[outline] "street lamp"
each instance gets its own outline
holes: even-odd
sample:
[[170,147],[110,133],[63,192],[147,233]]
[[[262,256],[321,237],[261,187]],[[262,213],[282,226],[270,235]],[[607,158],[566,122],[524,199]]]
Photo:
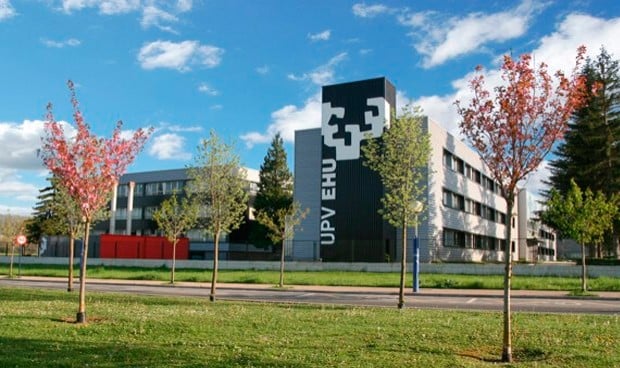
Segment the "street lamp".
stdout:
[[419,247],[418,224],[418,216],[423,210],[423,203],[416,200],[413,204],[414,217],[415,223],[413,245],[413,292],[415,293],[419,292]]

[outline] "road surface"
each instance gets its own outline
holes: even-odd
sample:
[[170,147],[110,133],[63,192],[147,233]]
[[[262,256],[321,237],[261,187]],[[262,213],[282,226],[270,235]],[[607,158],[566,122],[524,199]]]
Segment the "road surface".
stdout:
[[[216,295],[218,300],[234,300],[266,302],[320,304],[362,306],[396,307],[398,299],[397,288],[337,287],[303,286],[294,286],[282,289],[277,289],[270,285],[240,284],[219,284]],[[512,302],[512,310],[518,312],[611,314],[620,314],[620,293],[601,293],[595,298],[582,298],[568,297],[565,292],[513,291]],[[405,308],[431,308],[435,309],[501,311],[503,307],[503,291],[496,290],[422,289],[420,293],[415,294],[408,290],[405,297]],[[96,279],[87,281],[87,291],[123,293],[180,297],[187,296],[208,298],[210,291],[209,284],[191,283],[179,283],[174,286],[160,282],[147,281],[105,280]],[[0,287],[17,287],[66,290],[66,279],[55,278],[24,277],[17,279],[0,278]]]

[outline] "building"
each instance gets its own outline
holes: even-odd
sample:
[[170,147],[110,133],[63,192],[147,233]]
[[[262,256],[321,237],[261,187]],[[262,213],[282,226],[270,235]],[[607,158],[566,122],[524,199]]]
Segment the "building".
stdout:
[[557,256],[558,244],[555,230],[541,223],[538,217],[538,213],[544,209],[542,202],[542,198],[522,189],[518,193],[519,235],[518,239],[519,245],[519,260],[527,262],[548,261],[557,261]]
[[[187,169],[174,169],[145,172],[129,173],[123,175],[114,191],[110,205],[110,219],[97,224],[94,229],[93,234],[161,235],[157,225],[153,218],[153,214],[163,201],[171,196],[175,191],[183,195],[185,186],[189,180]],[[258,189],[259,173],[257,169],[244,168],[250,200],[248,204],[247,221],[239,229],[228,234],[224,234],[221,239],[220,252],[222,259],[235,259],[249,257],[248,253],[267,253],[267,250],[255,248],[248,243],[249,221],[253,219],[251,205]],[[189,230],[186,235],[190,240],[190,259],[213,259],[213,238],[200,229]]]
[[[394,86],[384,78],[367,80],[323,87],[321,128],[297,131],[295,137],[295,169],[294,196],[303,208],[309,208],[309,215],[305,218],[290,245],[289,253],[295,260],[316,260],[340,262],[373,262],[396,261],[402,258],[398,231],[384,221],[377,213],[383,191],[378,175],[362,165],[359,149],[365,139],[378,138],[389,125],[389,112],[396,106]],[[430,135],[432,150],[424,185],[426,190],[419,226],[409,230],[408,238],[413,239],[417,232],[420,242],[420,262],[442,261],[476,262],[502,261],[504,257],[506,226],[506,204],[499,194],[499,187],[477,154],[466,145],[435,123],[425,118],[422,126]],[[515,217],[511,225],[514,236],[510,243],[514,260],[519,256],[519,222]]]

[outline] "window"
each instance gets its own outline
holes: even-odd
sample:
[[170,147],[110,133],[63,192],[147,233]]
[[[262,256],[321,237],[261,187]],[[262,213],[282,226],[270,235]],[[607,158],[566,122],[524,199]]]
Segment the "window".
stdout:
[[143,196],[144,194],[144,184],[140,183],[141,184],[136,184],[134,190],[134,196]]
[[122,184],[117,186],[117,197],[126,197],[128,196],[129,188],[127,184]]
[[119,220],[123,220],[127,219],[127,209],[125,208],[118,208],[116,211],[116,219]]
[[443,153],[444,165],[445,167],[450,169],[453,170],[453,155],[449,152],[446,150],[445,149]]
[[462,174],[464,174],[465,173],[464,168],[464,162],[463,160],[459,158],[455,158],[454,163],[455,161],[455,166],[453,169],[458,172]]
[[153,218],[153,214],[157,209],[157,207],[151,206],[149,207],[145,207],[144,210],[144,218],[147,219],[151,219]]
[[444,242],[444,247],[450,247],[465,248],[465,233],[461,231],[449,229],[444,228],[443,234]]
[[138,208],[134,208],[131,215],[132,219],[137,220],[141,220],[142,218],[142,208],[140,207],[136,207]]

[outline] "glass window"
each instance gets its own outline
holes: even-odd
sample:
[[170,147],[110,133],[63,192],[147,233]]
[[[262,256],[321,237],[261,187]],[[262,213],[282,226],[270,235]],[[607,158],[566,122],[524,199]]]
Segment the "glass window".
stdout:
[[129,188],[127,184],[122,184],[117,186],[117,197],[127,197],[128,195]]
[[127,209],[125,208],[118,208],[116,211],[116,216],[115,216],[117,220],[123,220],[127,219]]
[[131,217],[135,220],[141,220],[142,218],[142,208],[140,207],[138,207],[133,209]]
[[157,209],[157,207],[151,206],[144,208],[144,218],[147,219],[151,219],[153,218],[153,214]]

